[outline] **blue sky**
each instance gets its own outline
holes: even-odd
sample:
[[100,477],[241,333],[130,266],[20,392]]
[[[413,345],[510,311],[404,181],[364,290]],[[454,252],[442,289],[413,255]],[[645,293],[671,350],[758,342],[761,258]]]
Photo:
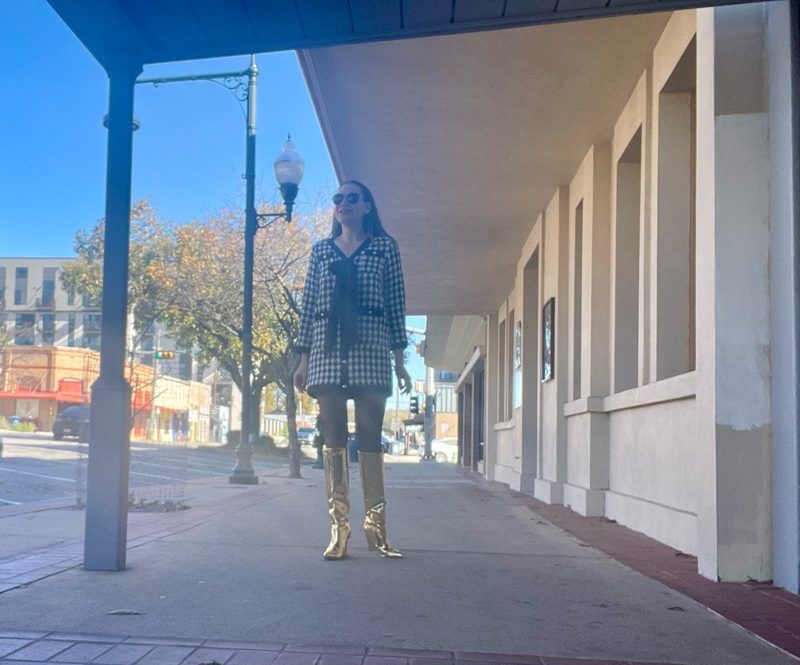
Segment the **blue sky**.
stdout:
[[[103,215],[106,131],[101,124],[107,109],[108,82],[103,70],[44,0],[28,0],[5,5],[0,30],[0,87],[4,101],[0,106],[0,126],[3,136],[0,160],[0,253],[33,256],[70,256],[75,229],[90,226]],[[151,197],[163,217],[184,222],[243,196],[245,125],[242,107],[228,92],[213,83],[193,82],[156,87],[137,86],[135,111],[142,124],[134,139],[133,199]],[[294,51],[259,56],[257,183],[266,198],[277,194],[271,167],[289,131],[307,166],[298,203],[311,200],[319,189],[330,189],[336,180]],[[146,67],[144,77],[244,70],[249,64],[248,56]],[[17,235],[12,247],[7,241],[8,236],[22,227],[28,232]]]
[[[101,121],[107,110],[108,81],[104,71],[44,0],[5,3],[0,28],[0,133],[0,256],[72,256],[74,231],[91,227],[104,214],[106,133]],[[178,222],[188,221],[243,198],[245,135],[244,111],[229,93],[213,83],[194,82],[161,86],[137,86],[135,108],[142,128],[134,134],[133,199],[150,197],[162,217]],[[298,207],[335,187],[335,174],[294,52],[258,55],[258,109],[257,186],[267,199],[278,196],[271,165],[289,132],[306,165]],[[246,70],[249,56],[146,67],[143,76],[150,77]],[[409,365],[413,378],[423,378],[422,361],[416,356]],[[424,327],[423,317],[409,317],[409,326]]]

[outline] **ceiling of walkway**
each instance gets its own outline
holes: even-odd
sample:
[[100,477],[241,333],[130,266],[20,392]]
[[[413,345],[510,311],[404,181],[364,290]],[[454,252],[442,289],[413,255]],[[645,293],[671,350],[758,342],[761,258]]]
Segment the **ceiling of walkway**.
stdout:
[[339,177],[360,179],[372,187],[386,227],[402,246],[410,314],[485,314],[496,310],[511,290],[522,244],[559,185],[568,184],[593,142],[609,140],[615,123],[645,68],[670,14],[653,14],[438,37],[326,48],[299,54]]

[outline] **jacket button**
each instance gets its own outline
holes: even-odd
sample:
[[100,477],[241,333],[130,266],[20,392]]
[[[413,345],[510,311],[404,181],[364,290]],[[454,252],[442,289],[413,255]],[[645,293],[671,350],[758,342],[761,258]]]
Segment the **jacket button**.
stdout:
[[342,384],[342,388],[345,389],[349,388],[348,387],[348,385],[346,384]]

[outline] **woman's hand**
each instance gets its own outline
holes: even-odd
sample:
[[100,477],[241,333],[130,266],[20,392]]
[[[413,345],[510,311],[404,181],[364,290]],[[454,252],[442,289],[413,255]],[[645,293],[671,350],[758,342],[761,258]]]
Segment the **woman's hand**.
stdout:
[[395,365],[395,372],[398,382],[398,386],[402,394],[408,394],[411,392],[412,384],[411,378],[404,365]]
[[301,393],[306,391],[308,376],[308,354],[303,353],[301,357],[301,361],[299,366],[294,375],[293,379],[294,385]]

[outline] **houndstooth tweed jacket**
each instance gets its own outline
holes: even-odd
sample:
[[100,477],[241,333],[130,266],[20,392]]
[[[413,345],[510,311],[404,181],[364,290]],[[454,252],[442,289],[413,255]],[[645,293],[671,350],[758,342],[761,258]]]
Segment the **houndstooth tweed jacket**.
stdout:
[[[312,250],[303,297],[300,325],[295,351],[299,353],[309,352],[308,392],[313,396],[318,392],[331,388],[339,389],[364,388],[390,393],[392,384],[390,351],[405,348],[407,344],[405,329],[405,291],[400,256],[396,241],[387,235],[368,239],[348,258],[330,238],[317,242]],[[358,274],[358,339],[348,353],[344,352],[340,334],[336,333],[336,343],[329,354],[324,353],[325,334],[329,323],[336,278],[329,266],[340,261],[350,261],[355,264]]]

